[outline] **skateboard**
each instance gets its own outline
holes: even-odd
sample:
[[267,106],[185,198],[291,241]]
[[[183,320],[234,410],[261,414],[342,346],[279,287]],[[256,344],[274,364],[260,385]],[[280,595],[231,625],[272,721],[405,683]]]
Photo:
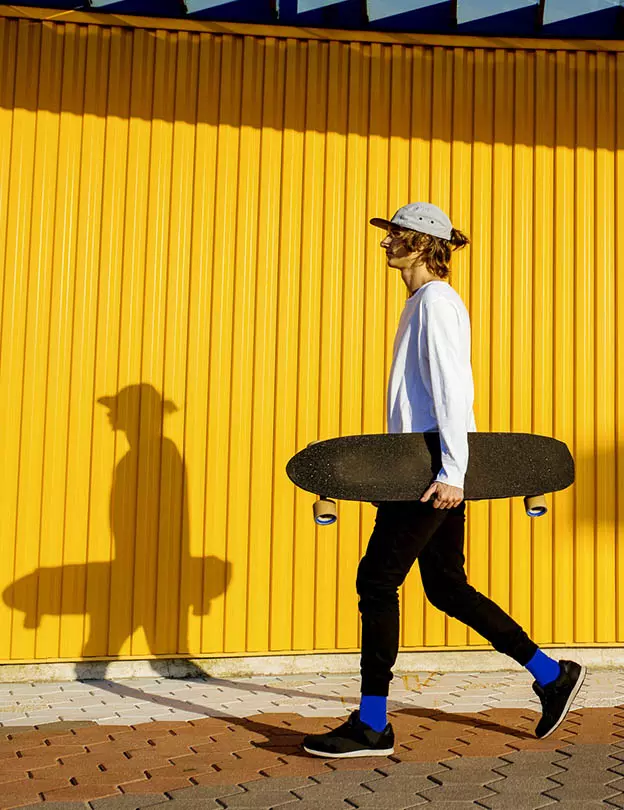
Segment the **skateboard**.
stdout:
[[[290,459],[285,470],[293,484],[320,497],[314,505],[314,520],[321,525],[335,522],[337,513],[334,499],[373,502],[419,500],[438,474],[442,466],[439,436],[438,432],[357,435],[313,442]],[[548,512],[544,494],[565,489],[574,482],[574,461],[566,444],[553,438],[534,434],[502,432],[468,432],[469,460],[464,485],[464,500],[486,500],[523,496],[527,516],[538,517]]]

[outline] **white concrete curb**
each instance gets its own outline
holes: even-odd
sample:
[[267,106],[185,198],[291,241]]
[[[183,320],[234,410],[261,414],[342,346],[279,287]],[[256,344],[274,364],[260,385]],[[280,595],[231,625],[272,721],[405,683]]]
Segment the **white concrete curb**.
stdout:
[[[136,678],[141,677],[181,678],[203,675],[215,677],[237,677],[294,674],[357,674],[359,670],[359,654],[311,654],[189,659],[168,659],[63,663],[0,664],[0,683],[38,682]],[[432,672],[456,672],[521,671],[521,667],[513,660],[495,651],[437,651],[400,653],[395,668],[395,673]],[[543,651],[557,660],[571,659],[594,669],[624,668],[624,648],[554,648],[542,647]]]

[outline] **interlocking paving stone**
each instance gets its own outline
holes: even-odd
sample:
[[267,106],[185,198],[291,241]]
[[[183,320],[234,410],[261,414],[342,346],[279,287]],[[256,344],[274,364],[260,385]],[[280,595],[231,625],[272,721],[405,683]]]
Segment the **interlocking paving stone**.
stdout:
[[575,744],[570,746],[563,746],[558,749],[562,756],[552,760],[559,766],[568,770],[573,770],[575,774],[582,773],[585,779],[592,779],[600,770],[614,768],[623,763],[616,757],[614,752],[609,745],[584,744]]
[[561,786],[552,778],[536,776],[529,774],[516,777],[512,776],[505,778],[498,782],[494,783],[488,783],[487,787],[496,794],[501,795],[514,795],[529,794],[533,795],[537,794],[546,793],[550,794],[552,790]]
[[[426,799],[415,794],[408,793],[404,794],[399,793],[385,794],[370,793],[352,798],[349,802],[364,810],[406,810],[413,807],[422,806],[430,804]],[[300,805],[294,805],[293,810],[297,809]],[[430,806],[437,808],[436,804]]]
[[[35,719],[0,713],[14,725],[0,727],[0,780],[11,773],[12,763],[33,776],[1,784],[0,810],[35,803],[51,804],[85,806],[79,799],[88,794],[93,810],[139,807],[167,803],[181,810],[193,810],[193,791],[207,790],[202,806],[224,807],[226,793],[243,807],[242,797],[257,796],[256,808],[288,797],[286,808],[331,810],[332,806],[390,810],[421,806],[432,797],[434,809],[475,807],[472,789],[483,791],[477,804],[502,810],[579,804],[579,786],[591,795],[591,785],[608,794],[601,806],[624,807],[624,707],[596,705],[599,701],[617,701],[613,683],[624,692],[624,677],[616,671],[598,679],[590,673],[578,700],[556,733],[541,742],[533,736],[541,707],[531,697],[530,680],[523,671],[490,675],[425,673],[396,678],[389,698],[397,741],[393,758],[325,760],[305,755],[299,747],[304,735],[334,728],[358,701],[359,679],[350,676],[182,680],[150,679],[59,685],[40,693],[32,686],[0,691],[0,702],[30,713]],[[102,790],[117,790],[107,798],[95,799]],[[587,810],[597,801],[588,796],[582,803]],[[70,770],[78,784],[67,784]],[[59,715],[74,719],[59,722]],[[16,754],[28,748],[25,758]],[[451,792],[461,786],[461,796]]]
[[410,793],[415,794],[423,790],[429,789],[435,785],[431,777],[423,775],[409,777],[396,775],[392,775],[377,781],[373,781],[369,779],[363,780],[362,784],[367,787],[377,795],[397,793],[405,794]]
[[594,782],[587,782],[580,780],[575,783],[549,789],[544,794],[559,801],[570,800],[591,800],[600,801],[621,795],[619,790],[614,790],[607,784],[602,785]]
[[353,810],[353,804],[352,804],[333,797],[324,800],[317,800],[307,801],[309,800],[298,801],[294,804],[284,806],[289,810]]
[[274,791],[279,788],[281,790],[292,791],[310,784],[316,784],[313,780],[308,777],[289,778],[277,777],[268,779],[261,779],[239,784],[240,791],[244,790],[255,794],[259,794],[265,791]]
[[595,801],[563,801],[552,806],[554,810],[600,810],[598,809],[605,810],[608,806],[601,802]]
[[[472,800],[436,800],[429,805],[434,810],[475,810],[476,807],[480,807],[480,805],[476,805]],[[425,806],[419,806],[420,810]]]
[[447,760],[443,763],[443,767],[431,776],[432,781],[444,784],[481,784],[491,786],[490,783],[502,780],[504,777],[494,771],[501,766],[501,761],[498,757],[480,758],[458,758]]
[[289,807],[292,803],[300,804],[299,798],[291,792],[282,790],[283,791],[261,792],[246,793],[221,799],[221,804],[227,808],[242,810],[271,810],[271,808],[284,806]]
[[82,802],[47,802],[43,803],[39,802],[39,803],[26,806],[22,806],[21,810],[32,810],[32,808],[38,808],[38,810],[89,810],[89,804]]
[[414,777],[434,775],[440,772],[445,772],[448,761],[442,764],[435,762],[393,762],[386,760],[381,763],[376,767],[376,771],[386,776],[407,777]]
[[[93,800],[89,802],[92,810],[140,810],[160,804],[169,803],[168,799],[164,794],[140,795],[125,794],[127,795],[122,795]],[[39,809],[42,810],[47,810],[47,807]]]
[[420,795],[432,802],[445,801],[478,801],[483,802],[493,795],[492,791],[487,787],[474,784],[451,784],[447,785],[434,786],[430,789],[418,791]]
[[317,785],[311,784],[311,785],[295,789],[293,792],[297,798],[307,802],[319,802],[325,799],[338,800],[343,800],[350,799],[359,795],[365,795],[371,792],[360,784],[341,787],[337,786]]
[[[509,793],[480,800],[479,804],[488,810],[538,810],[545,807],[559,808],[561,806],[556,801],[548,797],[536,793],[516,795]],[[437,805],[435,805],[436,810],[439,810]]]
[[347,772],[343,771],[335,771],[330,773],[319,775],[314,777],[314,782],[326,787],[334,787],[340,789],[354,785],[360,785],[364,781],[371,782],[385,778],[380,774],[365,770],[360,769]]

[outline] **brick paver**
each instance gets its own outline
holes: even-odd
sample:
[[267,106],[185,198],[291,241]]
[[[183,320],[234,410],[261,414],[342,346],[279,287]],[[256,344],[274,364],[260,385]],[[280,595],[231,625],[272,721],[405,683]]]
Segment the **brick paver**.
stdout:
[[357,703],[358,680],[353,676],[166,680],[162,678],[49,684],[0,684],[0,810],[20,807],[47,810],[127,810],[165,806],[173,810],[201,808],[321,810],[402,810],[426,806],[436,810],[474,808],[494,810],[624,808],[624,674],[605,670],[590,674],[565,722],[546,740],[537,740],[533,733],[541,711],[525,672],[425,674],[395,678],[389,702],[396,741],[392,757],[325,760],[309,756],[300,748],[304,735],[334,728]]

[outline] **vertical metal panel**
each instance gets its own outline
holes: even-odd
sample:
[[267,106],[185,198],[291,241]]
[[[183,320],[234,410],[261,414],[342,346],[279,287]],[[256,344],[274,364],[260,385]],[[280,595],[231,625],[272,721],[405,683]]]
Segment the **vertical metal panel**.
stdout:
[[[509,190],[513,188],[514,96],[514,54],[498,50],[494,55],[493,94],[493,137],[492,154],[493,168],[491,237],[483,233],[483,242],[486,249],[491,238],[491,257],[487,268],[473,264],[472,272],[476,284],[482,272],[490,284],[489,300],[493,304],[489,318],[485,315],[479,327],[473,323],[474,341],[483,340],[482,346],[490,346],[480,371],[475,373],[485,386],[490,378],[490,422],[493,430],[511,431],[512,372],[511,368],[512,314],[512,236],[513,197]],[[489,577],[489,568],[480,564],[483,580],[474,587],[490,588],[491,597],[505,611],[510,611],[515,577],[512,565],[513,541],[511,527],[511,511],[509,502],[493,502],[489,506],[489,532],[484,518],[483,535],[491,540],[483,553],[496,559],[496,575]],[[483,334],[479,338],[478,329],[484,328],[489,319],[490,337]],[[482,389],[478,394],[475,390],[475,408],[479,408],[478,401],[485,393]]]
[[[540,435],[553,435],[554,327],[554,276],[553,269],[555,237],[554,175],[555,163],[555,82],[556,54],[538,50],[535,57],[535,103],[536,107],[535,126],[535,170],[533,284],[533,361],[532,388],[533,430]],[[533,631],[537,638],[553,638],[553,599],[544,599],[543,594],[551,591],[555,570],[553,555],[553,509],[533,525],[532,579],[533,583]]]
[[[565,442],[575,456],[574,431],[574,296],[575,263],[574,258],[574,189],[575,183],[574,160],[574,145],[576,141],[573,54],[557,52],[555,96],[556,102],[555,134],[554,251],[554,319],[553,330],[554,348],[553,435]],[[553,523],[553,578],[552,582],[554,609],[553,641],[561,643],[566,639],[574,639],[574,535],[575,531],[574,510],[575,494],[579,484],[577,471],[576,490],[568,489],[554,498]],[[557,540],[566,537],[567,541]]]
[[[333,435],[384,431],[385,391],[393,338],[406,290],[384,263],[379,232],[366,224],[372,215],[390,215],[407,200],[429,199],[444,207],[473,243],[453,259],[452,283],[471,310],[477,429],[531,431],[566,440],[577,459],[577,486],[551,497],[548,517],[529,522],[519,501],[469,504],[466,546],[468,580],[516,617],[539,644],[622,644],[619,590],[624,565],[619,538],[624,411],[619,327],[624,314],[619,276],[624,182],[621,135],[622,56],[608,53],[430,47],[140,30],[0,19],[0,24],[0,195],[2,480],[0,657],[5,660],[358,649],[359,637],[355,573],[375,519],[370,504],[340,504],[340,523],[319,530],[311,521],[312,496],[294,489],[283,472],[288,457],[312,440]],[[401,592],[404,648],[484,646],[484,638],[426,602],[416,566]],[[99,397],[116,397],[109,422]]]
[[[624,578],[624,558],[620,530],[624,520],[624,471],[622,466],[624,439],[624,349],[622,329],[624,322],[624,286],[618,270],[624,260],[624,240],[616,237],[614,254],[613,295],[615,310],[615,333],[614,337],[615,357],[614,368],[615,396],[615,434],[610,444],[609,449],[615,461],[615,513],[604,517],[613,521],[615,536],[615,563],[611,586],[615,592],[615,610],[616,638],[619,643],[624,639],[624,601],[621,597]],[[616,104],[615,119],[615,217],[614,228],[616,234],[621,233],[624,226],[624,105]],[[624,90],[624,54],[618,54],[615,58],[615,95],[616,99]]]
[[[493,329],[490,305],[494,279],[505,273],[505,267],[494,261],[493,250],[498,230],[494,226],[494,216],[501,216],[494,208],[491,200],[500,185],[501,163],[500,149],[494,149],[495,126],[499,125],[496,113],[500,106],[500,93],[505,91],[505,65],[508,55],[477,48],[474,60],[474,94],[475,102],[473,140],[471,245],[470,249],[470,296],[465,302],[471,314],[473,371],[475,390],[475,418],[478,431],[488,429],[493,420],[490,414],[493,399],[490,392],[492,365],[489,357],[491,348],[498,343]],[[489,592],[489,540],[491,536],[490,504],[476,503],[467,509],[466,568],[469,580],[477,588]],[[468,644],[480,644],[484,641],[474,629],[468,629]],[[505,532],[495,535],[502,538],[503,547],[508,538]],[[497,508],[499,504],[491,504],[492,511]],[[458,228],[463,224],[455,219]]]
[[[613,124],[601,132],[602,140],[596,147],[596,175],[595,196],[596,200],[595,253],[595,403],[596,444],[595,449],[596,468],[595,487],[596,494],[595,599],[595,625],[596,641],[616,638],[617,593],[614,575],[616,568],[616,445],[614,441],[616,421],[615,402],[615,384],[616,368],[614,364],[616,299],[614,292],[613,270],[616,266],[615,243],[615,147],[615,128]],[[604,54],[598,54],[596,67],[597,85],[596,91],[597,121],[615,122],[615,60]]]

